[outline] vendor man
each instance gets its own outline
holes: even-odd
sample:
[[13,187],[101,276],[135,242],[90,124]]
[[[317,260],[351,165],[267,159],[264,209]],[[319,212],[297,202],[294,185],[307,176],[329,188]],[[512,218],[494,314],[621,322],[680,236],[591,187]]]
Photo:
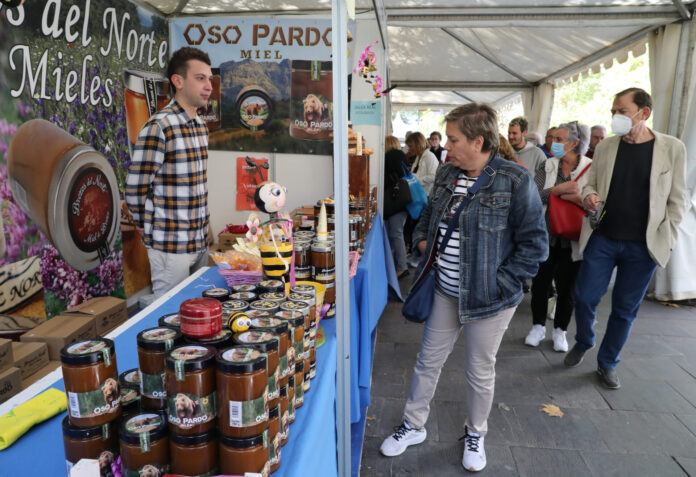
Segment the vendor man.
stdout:
[[212,91],[212,79],[211,62],[207,54],[196,48],[184,47],[173,53],[167,68],[167,76],[174,91],[174,97],[170,103],[151,117],[140,132],[134,150],[125,189],[126,202],[135,223],[141,230],[150,263],[154,298],[159,297],[207,263],[207,241],[209,219],[207,181],[208,131],[206,124],[197,114],[197,109],[206,105]]

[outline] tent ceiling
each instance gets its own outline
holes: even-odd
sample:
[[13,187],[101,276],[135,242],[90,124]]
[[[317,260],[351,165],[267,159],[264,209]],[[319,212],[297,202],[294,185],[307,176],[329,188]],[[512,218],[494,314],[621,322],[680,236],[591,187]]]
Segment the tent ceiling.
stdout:
[[[628,50],[644,51],[645,37],[652,29],[690,17],[696,5],[696,0],[467,0],[355,0],[357,11],[371,11],[375,8],[386,8],[389,54],[390,84],[399,86],[392,93],[392,101],[397,105],[443,105],[460,104],[468,100],[499,102],[536,84],[547,81],[562,81],[612,59],[617,56],[624,56]],[[332,0],[135,0],[149,5],[166,15],[245,14],[249,15],[330,14]]]

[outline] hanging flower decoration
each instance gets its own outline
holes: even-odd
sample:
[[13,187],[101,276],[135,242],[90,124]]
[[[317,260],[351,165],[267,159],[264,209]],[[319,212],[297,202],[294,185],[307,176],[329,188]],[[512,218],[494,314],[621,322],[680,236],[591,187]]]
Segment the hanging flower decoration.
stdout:
[[384,80],[378,75],[374,73],[377,71],[376,64],[376,57],[375,53],[371,51],[371,48],[379,43],[377,40],[364,49],[360,57],[359,62],[353,71],[354,74],[357,74],[364,78],[365,81],[372,86],[374,93],[374,97],[378,99],[387,94],[383,92],[384,84]]
[[258,242],[259,239],[262,234],[262,229],[260,223],[259,217],[258,216],[254,217],[250,217],[246,222],[246,225],[249,229],[246,234],[246,238],[254,242]]

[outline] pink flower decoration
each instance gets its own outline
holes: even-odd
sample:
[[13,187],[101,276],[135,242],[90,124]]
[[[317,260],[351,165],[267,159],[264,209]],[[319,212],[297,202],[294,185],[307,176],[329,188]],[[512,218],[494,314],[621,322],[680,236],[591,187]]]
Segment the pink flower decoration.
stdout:
[[255,218],[253,221],[247,220],[246,224],[249,229],[246,234],[247,239],[251,239],[253,242],[257,242],[262,234],[262,230],[261,228],[259,219]]

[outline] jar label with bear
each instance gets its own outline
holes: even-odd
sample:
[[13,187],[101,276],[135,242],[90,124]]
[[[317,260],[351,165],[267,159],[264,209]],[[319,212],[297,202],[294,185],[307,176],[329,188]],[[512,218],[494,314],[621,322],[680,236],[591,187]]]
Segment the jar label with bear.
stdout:
[[163,399],[167,396],[164,382],[165,380],[165,373],[155,374],[154,375],[141,372],[140,370],[140,387],[141,395],[144,396],[155,399]]
[[[116,448],[102,451],[99,455],[94,455],[92,458],[99,461],[100,471],[99,477],[114,477],[112,464],[118,459],[119,453],[119,449],[117,446]],[[67,475],[70,476],[71,470],[77,462],[72,462],[66,459],[66,465]]]
[[260,422],[267,421],[269,417],[268,402],[268,391],[267,387],[262,396],[256,399],[247,401],[228,401],[229,411],[229,426],[237,428],[255,425]]
[[107,378],[104,382],[98,389],[91,391],[79,393],[73,392],[68,392],[68,400],[70,416],[76,418],[88,418],[118,411],[120,407],[120,387],[118,381],[118,376],[114,375],[113,377]]
[[133,477],[152,476],[157,477],[164,476],[169,470],[170,466],[158,463],[151,463],[144,466],[134,470],[130,469],[124,469],[123,477]]
[[213,420],[216,416],[216,404],[215,391],[208,396],[202,397],[186,393],[178,393],[173,396],[168,396],[168,422],[182,429],[189,429],[193,427]]

